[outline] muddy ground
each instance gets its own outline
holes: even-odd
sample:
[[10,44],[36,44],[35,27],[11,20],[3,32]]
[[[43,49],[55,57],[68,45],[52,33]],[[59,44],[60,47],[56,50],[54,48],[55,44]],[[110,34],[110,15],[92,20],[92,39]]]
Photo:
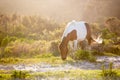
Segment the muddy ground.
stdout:
[[9,65],[0,65],[0,70],[25,70],[35,72],[40,72],[55,71],[59,71],[74,70],[82,69],[89,70],[100,70],[103,64],[104,64],[107,69],[109,67],[109,63],[112,62],[113,64],[113,68],[119,69],[120,67],[120,58],[119,56],[115,57],[101,56],[102,57],[97,57],[97,62],[94,63],[85,61],[81,61],[69,62],[68,60],[68,62],[64,64],[50,65],[52,64],[41,62],[43,63],[38,63],[32,64],[34,63],[30,64],[23,64],[25,63],[21,64],[18,64],[12,65],[13,64]]

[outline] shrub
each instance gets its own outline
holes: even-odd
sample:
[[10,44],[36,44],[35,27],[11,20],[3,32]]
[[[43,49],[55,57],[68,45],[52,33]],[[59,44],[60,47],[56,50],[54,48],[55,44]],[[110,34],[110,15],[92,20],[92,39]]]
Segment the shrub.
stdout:
[[2,39],[1,46],[5,47],[6,45],[7,47],[8,43],[11,43],[9,42],[14,41],[18,38],[13,36],[12,37],[10,36],[6,36],[6,37]]
[[50,45],[49,50],[54,56],[58,56],[59,54],[58,45],[59,41],[57,39],[56,41],[52,41]]
[[1,45],[2,46],[7,46],[7,45],[9,42],[9,37],[7,36],[2,40]]
[[102,30],[102,37],[105,39],[111,39],[118,36],[114,35],[116,34],[111,32],[106,28]]
[[[1,33],[1,29],[0,32],[0,45],[1,47],[1,43],[4,38],[5,36],[6,38],[6,34],[5,33]],[[0,25],[0,27],[1,27],[1,26]]]
[[18,58],[8,57],[10,58],[1,58],[0,61],[1,64],[7,64],[10,63],[8,64],[12,63],[13,64],[17,62],[21,62],[22,60]]
[[48,51],[50,46],[50,42],[48,42],[44,40],[36,40],[38,41],[34,40],[32,40],[21,38],[23,39],[18,39],[13,42],[14,41],[9,42],[9,43],[6,47],[5,46],[3,50],[1,47],[1,51],[3,52],[1,56],[7,57],[14,56],[18,57],[22,57],[26,56],[27,57],[31,57],[38,54],[44,53],[48,53],[50,51]]
[[91,62],[95,62],[96,60],[96,59],[91,53],[91,52],[83,50],[77,50],[75,54],[74,53],[74,58],[77,60],[86,60]]
[[120,33],[120,20],[119,19],[115,17],[110,17],[112,18],[108,18],[106,21],[106,27],[109,31],[109,33],[108,34],[104,34],[106,35],[112,38],[109,38],[114,42],[112,43],[119,44],[120,44],[120,37],[119,39]]
[[115,54],[120,55],[120,46],[118,45],[105,45],[104,48],[104,52],[112,53]]
[[4,55],[8,56],[6,55],[11,56],[17,56],[18,57],[19,56],[20,58],[21,54],[22,56],[24,52],[24,55],[29,54],[30,48],[30,44],[26,43],[27,42],[22,42],[18,40],[17,40],[14,42],[9,43],[9,45],[5,47],[4,51]]
[[106,21],[106,26],[109,30],[110,31],[113,33],[114,33],[119,36],[120,36],[120,26],[119,28],[120,24],[120,20],[119,19],[115,17],[110,17],[112,18],[108,18]]
[[49,53],[45,53],[43,54],[34,56],[37,58],[49,58],[53,57],[53,54]]
[[13,49],[12,51],[13,47],[11,46],[7,46],[9,47],[5,47],[3,56],[6,57],[10,57],[8,56],[13,55],[12,52],[13,54]]
[[104,45],[102,44],[94,44],[96,45],[91,45],[91,51],[92,49],[91,53],[94,55],[103,55],[104,47]]
[[29,75],[29,73],[25,71],[13,71],[12,75],[10,76],[14,79],[12,80],[26,80]]
[[111,67],[113,67],[113,63],[109,63],[109,69],[105,69],[105,67],[106,66],[102,65],[102,71],[101,76],[102,76],[104,80],[116,80],[117,76],[117,74],[114,70],[113,72],[113,68]]
[[94,34],[94,36],[98,36],[96,35],[101,31],[100,24],[96,23],[92,23],[91,25],[90,23],[92,34]]

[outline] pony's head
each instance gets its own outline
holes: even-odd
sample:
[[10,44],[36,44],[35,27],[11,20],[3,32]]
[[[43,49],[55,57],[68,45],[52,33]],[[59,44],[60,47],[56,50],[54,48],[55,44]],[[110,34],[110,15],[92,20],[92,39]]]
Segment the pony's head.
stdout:
[[68,50],[68,49],[67,45],[61,42],[59,46],[59,48],[62,60],[65,60],[67,58]]

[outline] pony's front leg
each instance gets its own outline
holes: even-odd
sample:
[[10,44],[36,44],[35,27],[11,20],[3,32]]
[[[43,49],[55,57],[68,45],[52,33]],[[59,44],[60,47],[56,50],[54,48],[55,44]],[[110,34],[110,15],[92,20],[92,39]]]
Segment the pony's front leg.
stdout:
[[73,50],[74,49],[73,45],[73,41],[69,41],[70,50],[71,48]]
[[74,40],[74,51],[78,49],[77,45],[78,41],[76,40]]

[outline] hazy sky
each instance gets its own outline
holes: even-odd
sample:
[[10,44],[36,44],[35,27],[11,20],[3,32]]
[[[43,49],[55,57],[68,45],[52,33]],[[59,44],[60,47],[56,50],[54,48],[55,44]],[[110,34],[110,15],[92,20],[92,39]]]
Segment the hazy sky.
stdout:
[[[6,12],[6,11],[10,13],[15,13],[15,12],[19,14],[25,14],[29,15],[33,14],[42,15],[47,17],[54,18],[54,17],[59,20],[60,18],[64,19],[68,18],[69,19],[79,19],[82,14],[83,11],[85,7],[84,6],[87,2],[89,0],[0,0],[0,6],[1,12]],[[78,6],[80,6],[79,9],[79,11],[78,10]],[[80,11],[80,13],[78,12]]]
[[[113,13],[117,13],[119,4],[118,2],[114,3],[112,2],[119,1],[120,3],[120,0],[0,0],[0,12],[4,12],[9,14],[14,13],[28,15],[37,15],[35,14],[43,16],[60,21],[67,21],[75,19],[76,20],[86,20],[91,21],[97,18],[102,18],[100,17],[105,16],[109,15],[112,16],[117,15],[117,16],[120,14],[110,14]],[[117,8],[116,6],[117,4]],[[112,13],[111,11],[112,9]]]

